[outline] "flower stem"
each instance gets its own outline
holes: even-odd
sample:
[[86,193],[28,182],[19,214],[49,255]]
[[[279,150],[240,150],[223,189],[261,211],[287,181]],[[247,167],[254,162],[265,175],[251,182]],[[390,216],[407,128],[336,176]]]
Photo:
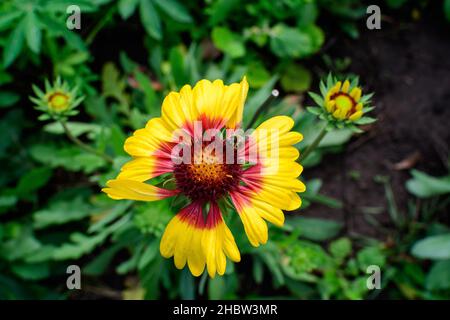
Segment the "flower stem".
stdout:
[[101,152],[82,142],[82,141],[72,134],[65,121],[61,120],[58,122],[60,122],[68,138],[74,143],[87,152],[94,154],[101,157],[106,161],[112,164],[114,161],[112,158],[105,154]]
[[321,141],[325,136],[327,132],[326,130],[327,126],[327,124],[325,124],[325,125],[321,130],[317,137],[315,139],[306,149],[300,157],[300,161],[305,161],[309,154],[317,148]]
[[87,43],[86,44],[90,45],[93,41],[97,34],[109,21],[113,16],[115,12],[116,8],[116,6],[112,6],[106,13],[97,23],[88,35],[85,41]]

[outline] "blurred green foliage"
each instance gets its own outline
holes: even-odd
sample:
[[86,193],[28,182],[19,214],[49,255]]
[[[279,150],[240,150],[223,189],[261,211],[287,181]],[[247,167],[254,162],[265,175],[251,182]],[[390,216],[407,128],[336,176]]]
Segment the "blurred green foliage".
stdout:
[[[265,297],[269,296],[302,298],[345,299],[375,298],[380,292],[366,290],[367,266],[375,264],[383,268],[383,294],[395,298],[446,298],[450,297],[449,254],[449,229],[435,221],[436,213],[448,204],[448,178],[435,178],[414,170],[406,188],[415,196],[428,199],[425,206],[410,210],[421,214],[398,224],[395,245],[364,237],[345,235],[343,222],[336,220],[289,216],[283,229],[271,228],[271,241],[257,250],[250,246],[235,213],[227,216],[230,228],[238,231],[235,236],[244,259],[238,266],[228,262],[225,277],[194,279],[189,272],[176,270],[170,260],[163,259],[159,253],[159,240],[168,221],[184,204],[177,201],[166,200],[154,203],[118,202],[109,199],[99,191],[106,181],[114,176],[128,157],[123,150],[123,143],[132,130],[142,127],[149,118],[159,115],[162,99],[170,91],[203,78],[221,78],[227,83],[240,80],[246,73],[251,87],[244,115],[245,125],[254,118],[256,124],[271,116],[282,114],[293,116],[296,130],[302,132],[305,138],[298,146],[302,150],[312,143],[318,124],[316,118],[303,109],[304,92],[330,69],[344,75],[351,60],[323,55],[321,50],[329,37],[339,30],[352,37],[358,37],[358,24],[365,15],[365,3],[361,1],[301,0],[260,1],[208,0],[203,2],[172,0],[5,0],[0,3],[0,46],[2,51],[0,73],[0,167],[0,299],[59,299],[96,296],[119,298],[176,298],[191,299],[200,296],[216,299]],[[89,153],[68,140],[59,122],[37,122],[39,114],[28,100],[32,84],[41,86],[45,79],[52,79],[61,76],[85,96],[78,115],[69,119],[67,125],[72,135],[115,160],[112,164],[96,154]],[[125,24],[141,36],[141,42],[120,49],[115,59],[96,56],[96,41],[106,34],[116,34]],[[320,165],[324,154],[340,152],[353,135],[349,130],[340,130],[328,135],[303,165],[307,168]],[[342,201],[320,194],[322,181],[311,178],[303,198],[303,211],[313,203],[327,206],[330,210],[342,207]],[[71,292],[66,289],[66,267],[72,264],[81,265],[83,292]],[[66,28],[66,7],[71,4],[79,4],[82,14],[82,31],[71,31]],[[258,110],[275,87],[281,88],[284,98],[278,98],[264,110]],[[321,56],[327,70],[306,68],[305,60]],[[101,294],[95,288],[105,288],[118,294]],[[394,8],[406,1],[387,1]],[[142,49],[146,59],[133,59]],[[445,1],[444,8],[448,18],[449,1]],[[386,197],[393,199],[387,188]]]

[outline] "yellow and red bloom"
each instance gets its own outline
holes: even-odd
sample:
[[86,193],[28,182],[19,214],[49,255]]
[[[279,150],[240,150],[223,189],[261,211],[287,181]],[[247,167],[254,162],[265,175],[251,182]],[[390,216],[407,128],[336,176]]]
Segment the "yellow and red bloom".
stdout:
[[359,101],[361,97],[362,90],[359,86],[355,86],[350,90],[350,84],[349,80],[345,80],[344,82],[338,81],[328,92],[325,97],[325,106],[328,112],[332,114],[334,118],[341,120],[347,119],[353,121],[360,119],[362,115],[363,104]]
[[370,106],[370,100],[373,94],[362,95],[362,89],[358,83],[358,78],[346,79],[343,81],[339,81],[335,78],[329,75],[326,83],[322,81],[320,85],[321,96],[311,92],[310,95],[319,107],[308,107],[309,111],[320,116],[323,120],[327,120],[331,127],[341,128],[346,127],[359,131],[354,125],[366,124],[376,121],[372,118],[363,116],[374,108]]
[[[295,123],[289,116],[276,116],[264,122],[253,131],[244,135],[236,135],[241,131],[243,110],[249,85],[245,78],[240,82],[227,86],[220,80],[213,81],[201,80],[192,88],[188,84],[178,92],[172,92],[163,100],[161,117],[149,120],[145,128],[137,130],[125,143],[124,150],[134,158],[123,166],[117,178],[109,181],[103,190],[110,198],[153,201],[177,195],[185,196],[190,201],[168,224],[161,240],[160,247],[161,256],[168,258],[173,257],[175,265],[179,270],[187,264],[193,276],[200,276],[206,267],[208,274],[213,278],[215,274],[224,275],[227,258],[235,262],[240,261],[240,253],[230,230],[225,222],[219,204],[222,200],[230,200],[238,212],[250,243],[256,247],[268,241],[268,221],[280,227],[284,222],[283,210],[294,210],[300,207],[301,200],[297,193],[305,190],[304,184],[298,180],[303,168],[296,161],[300,153],[293,145],[302,140],[302,134],[290,131]],[[157,185],[151,184],[154,177],[164,177],[167,183]],[[169,188],[170,181],[174,181],[173,187]]]

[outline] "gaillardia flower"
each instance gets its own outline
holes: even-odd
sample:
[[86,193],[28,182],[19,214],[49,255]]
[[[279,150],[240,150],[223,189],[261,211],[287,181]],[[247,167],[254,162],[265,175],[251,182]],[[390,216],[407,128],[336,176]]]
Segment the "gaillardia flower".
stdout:
[[335,78],[329,75],[326,84],[322,80],[320,84],[321,96],[311,92],[310,95],[320,108],[314,107],[309,107],[308,110],[312,113],[319,115],[323,120],[327,120],[331,126],[337,128],[348,127],[359,131],[354,125],[368,124],[376,120],[372,118],[362,116],[373,109],[370,105],[370,100],[373,94],[362,95],[362,89],[358,83],[358,78],[346,79],[343,81],[339,81]]
[[83,101],[84,97],[79,97],[77,86],[71,89],[66,82],[62,82],[60,78],[58,77],[52,86],[47,80],[45,83],[45,92],[38,88],[37,86],[33,85],[33,90],[38,97],[30,97],[30,100],[36,104],[35,108],[46,113],[40,117],[40,120],[46,120],[50,118],[59,119],[76,114],[78,113],[74,109]]
[[[300,207],[301,200],[297,193],[305,190],[304,184],[298,180],[303,168],[296,161],[300,153],[293,145],[303,140],[300,133],[290,131],[295,123],[288,116],[276,116],[264,122],[255,129],[244,132],[242,125],[243,110],[249,85],[245,78],[240,82],[227,86],[220,80],[213,81],[201,80],[192,88],[187,84],[178,92],[170,92],[163,101],[161,117],[150,119],[144,128],[138,130],[125,141],[124,150],[134,158],[124,165],[116,179],[108,181],[104,191],[110,198],[152,201],[178,195],[186,198],[188,204],[168,223],[160,243],[161,256],[168,258],[174,257],[175,266],[180,270],[187,264],[193,276],[200,276],[206,267],[210,276],[223,275],[226,268],[226,257],[237,263],[241,258],[233,236],[224,219],[222,203],[234,204],[250,243],[256,247],[268,241],[268,228],[266,220],[280,227],[284,222],[283,210],[294,210]],[[151,184],[155,177],[163,183]]]

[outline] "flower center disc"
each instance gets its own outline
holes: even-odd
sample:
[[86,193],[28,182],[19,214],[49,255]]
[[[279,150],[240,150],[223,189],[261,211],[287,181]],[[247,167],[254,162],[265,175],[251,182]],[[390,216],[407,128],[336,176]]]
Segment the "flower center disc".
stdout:
[[337,108],[343,108],[347,110],[349,110],[353,107],[353,103],[352,98],[345,94],[340,94],[335,98]]
[[203,155],[200,163],[182,164],[175,165],[174,173],[176,180],[177,188],[188,197],[193,200],[216,200],[234,188],[239,184],[241,173],[241,164],[230,164],[222,163],[213,155]]
[[49,102],[51,106],[54,110],[59,111],[63,110],[67,108],[68,97],[66,95],[56,92],[58,93],[55,93],[49,98]]

